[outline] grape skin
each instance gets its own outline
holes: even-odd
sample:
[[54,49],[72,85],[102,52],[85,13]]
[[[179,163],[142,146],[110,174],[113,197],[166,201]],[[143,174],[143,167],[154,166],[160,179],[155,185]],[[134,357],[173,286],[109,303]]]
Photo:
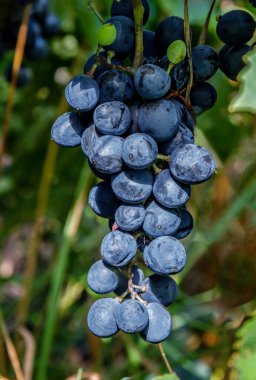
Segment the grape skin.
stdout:
[[172,237],[168,236],[162,236],[153,240],[149,245],[145,247],[143,254],[144,260],[146,265],[155,273],[161,275],[165,275],[176,274],[180,272],[184,268],[186,261],[186,253],[184,248],[182,244],[176,239]]
[[167,339],[171,332],[171,328],[172,324],[170,315],[167,310],[163,306],[158,303],[153,302],[146,305],[146,309],[148,313],[148,317],[149,319],[146,328],[142,331],[141,336],[148,342],[156,344],[161,342]]
[[120,306],[118,302],[111,298],[104,298],[96,301],[91,307],[88,314],[87,319],[87,323],[90,330],[93,334],[99,337],[104,338],[110,337],[116,334],[119,330],[117,325],[116,318],[116,313]]
[[153,176],[151,172],[147,170],[136,171],[131,169],[127,169],[117,174],[112,177],[111,185],[114,192],[117,198],[126,203],[131,204],[138,204],[143,202],[147,200],[152,193],[153,183]]
[[121,267],[125,266],[135,257],[137,248],[136,242],[132,235],[123,232],[117,231],[113,231],[106,235],[102,242],[101,249],[101,254],[104,261],[112,266]]
[[148,323],[149,318],[148,313],[146,308],[143,304],[136,300],[128,300],[123,302],[117,310],[116,316],[117,324],[119,329],[129,334],[132,334],[140,332],[145,329]]
[[[166,141],[172,138],[178,132],[179,124],[181,120],[181,116],[176,106],[172,101],[162,99],[152,102],[146,103],[142,105],[139,111],[138,120],[138,126],[140,131],[149,135],[154,138],[157,142],[162,141]],[[158,126],[161,125],[161,128]]]
[[158,148],[156,143],[153,138],[146,134],[140,133],[136,133],[127,137],[124,141],[122,149],[122,158],[126,165],[133,169],[138,170],[142,170],[150,167],[156,159],[158,152]]
[[167,236],[172,235],[176,232],[180,225],[181,221],[178,210],[174,209],[168,209],[164,207],[159,205],[153,200],[146,209],[145,220],[144,218],[143,228],[144,232],[151,238],[156,238],[162,236]]

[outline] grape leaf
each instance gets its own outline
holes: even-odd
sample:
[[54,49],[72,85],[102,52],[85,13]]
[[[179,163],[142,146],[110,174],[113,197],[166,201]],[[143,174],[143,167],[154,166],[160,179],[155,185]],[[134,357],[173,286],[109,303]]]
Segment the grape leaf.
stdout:
[[180,380],[180,378],[174,373],[172,374],[168,374],[161,376],[156,377],[151,380]]
[[256,104],[255,100],[256,86],[256,80],[255,82],[256,74],[256,50],[254,50],[247,54],[243,58],[246,64],[245,68],[239,73],[238,78],[240,85],[238,92],[232,100],[229,106],[229,110],[231,113],[236,112],[240,112],[242,111],[247,112],[256,113]]
[[235,344],[235,347],[237,350],[233,357],[233,371],[234,375],[238,373],[239,375],[239,380],[250,380],[255,378],[256,368],[256,337],[255,333],[256,329],[256,314],[254,317],[244,323],[242,327],[238,330],[237,335],[238,339]]

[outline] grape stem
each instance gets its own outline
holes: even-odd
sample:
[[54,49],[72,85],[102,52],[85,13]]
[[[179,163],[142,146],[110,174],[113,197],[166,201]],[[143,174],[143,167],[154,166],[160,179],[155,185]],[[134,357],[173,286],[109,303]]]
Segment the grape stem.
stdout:
[[202,30],[198,41],[198,45],[203,45],[207,42],[206,41],[209,25],[210,20],[216,1],[216,0],[213,0],[207,15],[204,25]]
[[115,56],[115,52],[110,50],[109,52],[108,50],[107,57],[107,64],[110,64],[111,66],[111,62],[112,60]]
[[158,160],[166,161],[169,162],[170,161],[170,157],[171,156],[167,155],[158,154],[157,157]]
[[154,173],[155,175],[156,173],[156,175],[161,173],[163,171],[159,168],[158,167],[155,163],[152,165],[152,166]]
[[187,52],[189,62],[189,66],[190,72],[189,79],[186,91],[186,97],[185,95],[186,102],[190,104],[190,93],[193,83],[193,71],[192,56],[191,37],[190,27],[189,20],[188,1],[189,0],[184,0],[184,29]]
[[166,71],[169,75],[172,69],[175,65],[176,64],[174,64],[171,62],[170,62],[167,70]]
[[174,372],[172,369],[170,364],[165,353],[163,348],[163,344],[161,343],[159,343],[158,346],[159,349],[162,357],[168,370],[170,374],[173,374]]
[[130,73],[131,74],[135,74],[133,73],[137,70],[136,69],[132,67],[126,66],[117,65],[107,64],[107,67],[111,69],[119,70]]
[[86,74],[87,75],[91,77],[93,77],[95,72],[97,68],[101,63],[100,55],[101,47],[99,44],[96,51],[96,62],[92,67]]
[[142,4],[141,0],[133,0],[134,21],[135,23],[135,52],[133,66],[136,69],[142,64],[143,60],[143,53],[144,49],[143,42],[143,22],[144,8]]

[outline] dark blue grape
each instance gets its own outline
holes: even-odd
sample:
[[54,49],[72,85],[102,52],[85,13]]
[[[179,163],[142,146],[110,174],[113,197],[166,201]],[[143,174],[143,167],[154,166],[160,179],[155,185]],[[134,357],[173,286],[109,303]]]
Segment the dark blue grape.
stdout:
[[193,144],[187,144],[182,147],[175,150],[172,155],[170,163],[170,168],[171,174],[174,178],[183,183],[191,185],[201,183],[206,181],[214,175],[216,167],[215,163],[211,154],[204,148],[200,146]]
[[182,119],[182,123],[188,128],[190,129],[194,136],[194,130],[196,125],[194,116],[193,116],[191,112],[189,111],[184,107],[184,111]]
[[[101,63],[97,66],[96,70],[95,70],[93,75],[96,80],[99,76],[100,75],[108,70],[107,63],[107,52],[103,51],[99,53],[99,58]],[[89,58],[86,62],[84,68],[84,74],[86,75],[92,68],[95,63],[96,65],[96,54],[91,55]],[[122,65],[122,64],[121,60],[115,57],[114,56],[111,60],[111,64],[114,65]]]
[[[38,22],[35,20],[31,18],[30,17],[28,24],[27,36],[26,41],[26,49],[27,49],[34,45],[36,38],[41,37],[41,28]],[[19,29],[18,27],[16,31],[15,30],[16,36],[16,40],[18,35]]]
[[51,130],[51,136],[55,143],[61,146],[68,147],[75,147],[81,145],[81,137],[86,127],[78,114],[74,112],[68,112],[60,116],[54,123]]
[[194,224],[193,218],[191,214],[184,208],[180,208],[181,223],[178,229],[174,235],[175,238],[179,239],[183,239],[189,235],[192,232]]
[[198,45],[192,49],[192,54],[193,70],[194,80],[197,81],[203,81],[207,80],[213,76],[216,72],[218,68],[218,55],[213,48],[207,45]]
[[131,260],[135,257],[137,249],[137,245],[135,239],[129,234],[119,231],[113,231],[106,235],[102,242],[101,249],[101,254],[104,261],[109,264],[116,267],[122,267],[128,265]]
[[91,307],[88,314],[87,319],[87,323],[90,330],[93,334],[99,337],[104,338],[110,337],[118,332],[118,328],[116,320],[116,315],[120,305],[117,301],[111,298],[104,298],[96,301]]
[[[25,65],[21,65],[18,75],[16,84],[18,88],[21,88],[25,86],[31,81],[32,77],[32,73],[31,68]],[[9,64],[7,67],[5,74],[6,80],[9,82],[13,81],[12,80],[12,64]]]
[[114,16],[105,22],[104,24],[111,24],[115,26],[116,32],[116,37],[115,41],[111,44],[103,47],[106,51],[113,51],[120,56],[124,57],[130,54],[134,51],[135,44],[134,23],[130,18],[123,16]]
[[[189,77],[189,66],[188,59],[186,58],[181,61],[181,62],[177,64],[172,68],[170,72],[171,82],[171,89],[175,91],[177,90],[181,90],[187,84]],[[161,59],[160,64],[160,66],[166,70],[168,69],[169,65],[169,61],[167,56],[166,55]]]
[[100,90],[100,103],[104,103],[114,101],[119,101],[124,102],[132,100],[134,91],[133,87],[133,83],[130,77],[125,73],[119,70],[110,70],[105,72],[98,77],[97,80]]
[[154,343],[159,343],[167,339],[171,332],[171,326],[172,326],[170,314],[168,312],[163,306],[158,303],[153,302],[147,305],[146,308],[149,318],[148,324],[144,330],[142,331],[141,335],[147,342]]
[[146,291],[140,294],[142,299],[149,303],[154,302],[161,303],[162,305],[167,307],[175,301],[177,297],[178,290],[176,282],[170,277],[166,276],[162,276],[155,274],[145,278],[142,284],[146,287]]
[[171,43],[177,40],[181,40],[185,41],[184,32],[184,21],[182,18],[174,16],[170,16],[161,21],[156,30],[156,43],[159,53],[160,57],[163,57],[166,53],[168,48]]
[[134,75],[134,82],[135,88],[138,94],[143,98],[151,100],[158,99],[166,95],[170,88],[171,82],[170,77],[167,72],[158,66],[150,64],[145,64],[137,69]]
[[42,27],[42,31],[44,36],[50,38],[48,37],[52,37],[60,32],[60,21],[58,17],[53,13],[48,13],[44,19]]
[[89,196],[89,200],[88,202],[94,212],[98,215],[104,218],[114,218],[117,209],[120,205],[120,203],[113,192],[109,182],[102,181],[91,189]]
[[117,324],[119,329],[129,334],[132,334],[140,332],[147,326],[148,322],[148,313],[146,308],[143,304],[136,300],[126,300],[119,305],[121,306],[117,309],[116,316]]
[[243,10],[233,10],[219,17],[216,31],[219,38],[226,44],[231,46],[234,45],[242,45],[249,41],[253,36],[255,30],[256,24],[252,16],[247,12]]
[[131,113],[132,119],[132,123],[128,131],[128,135],[129,135],[140,132],[139,131],[138,126],[138,120],[139,110],[141,106],[141,103],[137,101],[134,101],[132,105],[129,106],[130,111]]
[[179,126],[179,127],[178,131],[175,137],[159,144],[159,149],[161,153],[167,155],[171,155],[173,151],[177,148],[180,148],[186,144],[193,144],[194,142],[194,136],[193,132],[184,124],[182,122]]
[[37,37],[35,40],[34,44],[27,49],[26,50],[26,57],[32,60],[42,60],[47,56],[48,52],[48,45],[47,41],[43,38],[41,37]]
[[112,176],[112,174],[103,173],[98,171],[89,160],[88,163],[90,169],[94,175],[98,178],[103,179],[101,180],[106,180],[110,181]]
[[230,47],[226,46],[222,47],[223,51],[220,57],[220,68],[223,73],[230,79],[234,81],[236,81],[239,73],[245,66],[245,62],[243,60],[243,56],[249,52],[250,50],[250,46],[246,45],[241,45],[243,46],[236,46]]
[[192,89],[190,95],[191,104],[196,115],[198,115],[210,108],[214,106],[217,100],[217,94],[216,90],[211,84],[204,82],[198,82]]
[[145,263],[151,270],[157,274],[162,275],[167,275],[179,273],[184,267],[186,263],[186,253],[184,248],[182,244],[178,240],[173,237],[167,236],[163,236],[155,239],[147,246],[145,247],[143,255]]
[[157,157],[158,152],[158,148],[156,143],[153,138],[146,134],[142,133],[134,133],[126,138],[124,141],[122,151],[122,158],[126,165],[136,170],[140,170],[148,168],[153,164]]
[[89,286],[91,290],[98,294],[106,294],[114,291],[118,286],[119,279],[118,274],[118,270],[105,263],[101,259],[93,264],[88,273],[87,281]]
[[[121,0],[123,1],[118,0],[114,0],[111,7],[111,16],[118,16],[120,15],[128,17],[133,20],[134,20],[133,6],[133,0]],[[144,8],[143,20],[143,24],[145,25],[149,17],[150,10],[150,6],[148,0],[142,0],[142,4]]]
[[177,107],[173,101],[163,99],[145,104],[140,108],[138,120],[138,124],[140,131],[149,135],[157,141],[165,141],[175,136],[178,131],[179,126],[181,119],[180,113]]
[[103,134],[112,135],[122,135],[128,130],[131,123],[131,113],[128,107],[124,103],[117,101],[113,101],[115,102],[110,102],[101,104],[95,109],[93,117],[95,125],[98,131],[99,131]]
[[125,204],[120,206],[117,210],[115,214],[115,221],[119,228],[124,231],[134,231],[141,227],[143,223],[145,216],[145,210],[143,206],[141,205],[127,205]]
[[150,196],[152,192],[153,182],[153,176],[151,172],[147,170],[140,171],[136,171],[131,169],[127,169],[119,173],[112,177],[112,188],[117,197],[125,203],[132,204],[138,204],[143,202],[147,200]]
[[81,147],[84,153],[87,157],[89,157],[93,147],[95,146],[95,143],[98,138],[102,136],[102,134],[96,130],[94,123],[93,125],[92,125],[85,129],[81,138]]
[[95,107],[98,102],[99,98],[99,88],[97,82],[90,77],[85,75],[78,75],[71,80],[66,87],[65,92],[65,96],[68,103],[71,107],[81,112],[86,112],[90,110]]
[[169,236],[174,234],[178,229],[181,222],[180,216],[178,210],[165,208],[159,205],[153,200],[146,209],[145,220],[144,218],[143,228],[144,232],[151,238],[156,238],[162,236]]
[[154,196],[159,203],[164,206],[168,208],[176,208],[181,206],[185,204],[189,199],[191,194],[191,190],[190,186],[180,183],[172,178],[168,169],[166,169],[156,176],[154,185],[153,190]]
[[123,138],[116,136],[105,135],[100,137],[95,141],[94,145],[90,151],[90,155],[89,157],[90,161],[97,170],[103,173],[109,174],[113,174],[118,172],[122,170],[123,165],[122,158],[122,152]]
[[156,63],[158,54],[157,49],[155,42],[155,32],[150,31],[148,30],[144,30],[143,33],[143,43],[144,49],[143,53],[144,59],[145,57],[148,62],[146,63]]
[[41,21],[45,18],[48,12],[49,2],[48,0],[36,0],[33,5],[32,8],[31,12],[31,16]]

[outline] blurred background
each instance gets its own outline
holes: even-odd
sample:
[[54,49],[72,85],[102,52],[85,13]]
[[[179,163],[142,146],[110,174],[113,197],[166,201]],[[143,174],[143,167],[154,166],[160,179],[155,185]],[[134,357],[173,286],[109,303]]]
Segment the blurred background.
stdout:
[[[88,289],[86,278],[90,265],[99,257],[99,248],[103,237],[108,231],[107,221],[96,216],[87,204],[88,192],[97,179],[90,173],[81,149],[58,148],[50,139],[51,125],[57,117],[69,109],[63,96],[65,85],[73,76],[82,72],[86,60],[96,49],[95,35],[100,23],[86,0],[51,0],[51,9],[60,18],[60,32],[49,40],[49,50],[47,58],[39,62],[28,61],[33,73],[33,79],[25,87],[16,89],[0,184],[0,306],[0,379],[22,380],[12,368],[18,359],[12,356],[16,352],[26,380],[55,380],[64,379],[117,380],[121,379],[150,380],[167,372],[158,347],[145,342],[138,336],[130,336],[120,333],[112,339],[100,340],[89,333],[86,323],[88,309],[97,296]],[[230,101],[238,91],[238,83],[229,81],[219,70],[211,82],[217,88],[218,100],[214,108],[197,118],[196,143],[212,151],[218,163],[218,174],[206,184],[195,186],[188,207],[195,219],[194,232],[183,241],[188,253],[188,262],[184,271],[174,277],[179,285],[179,298],[169,309],[173,319],[173,332],[164,345],[165,352],[178,377],[183,380],[256,380],[256,316],[255,312],[256,278],[256,160],[255,156],[256,134],[256,119],[252,114],[243,112],[229,113]],[[151,17],[145,28],[154,30],[159,20],[169,15],[183,16],[183,1],[168,0],[151,0]],[[256,10],[248,1],[218,0],[210,23],[207,43],[219,51],[222,46],[215,33],[216,16],[228,10],[243,7],[255,14]],[[210,6],[211,0],[189,0],[189,8],[195,45]],[[0,60],[0,126],[4,123],[10,87],[5,78],[6,68],[13,58],[14,50],[8,50]],[[111,0],[95,0],[93,4],[104,19],[108,19]],[[248,101],[254,96],[256,101],[256,85],[252,80]],[[254,78],[256,83],[256,63],[253,61]]]

